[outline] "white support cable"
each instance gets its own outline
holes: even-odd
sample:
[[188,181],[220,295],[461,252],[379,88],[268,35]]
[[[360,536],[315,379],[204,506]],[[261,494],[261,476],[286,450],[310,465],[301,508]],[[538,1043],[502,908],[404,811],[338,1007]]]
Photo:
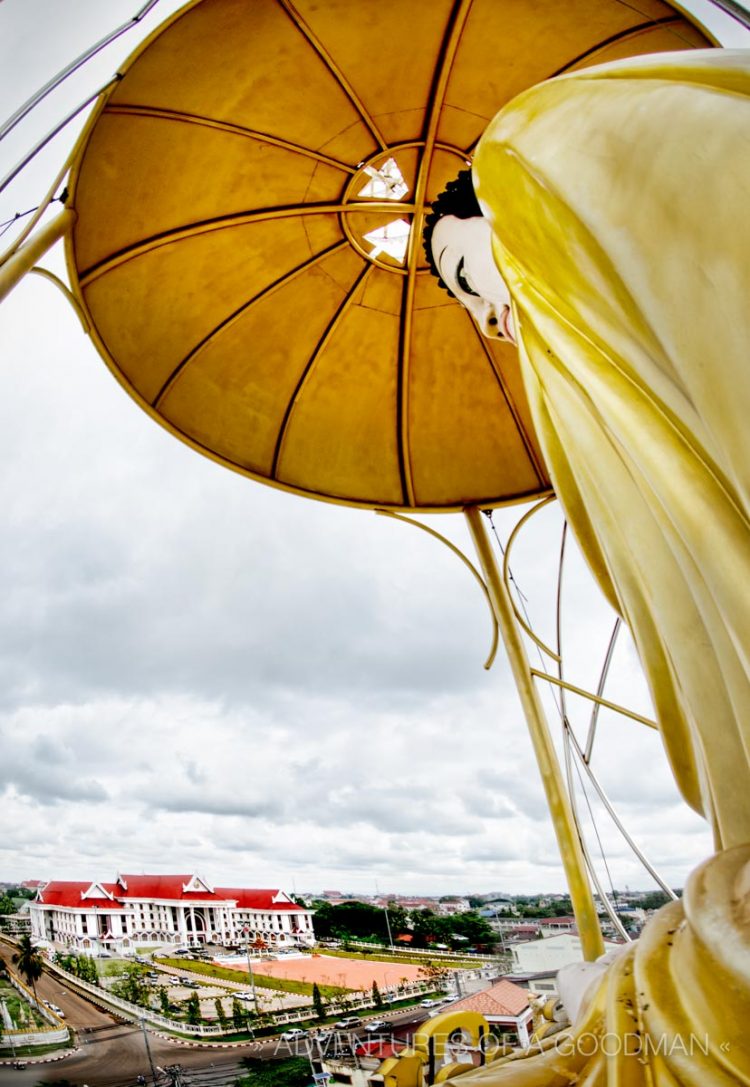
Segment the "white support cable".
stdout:
[[[568,789],[574,820],[589,873],[603,904],[615,926],[627,940],[631,939],[614,912],[608,897],[602,890],[586,846],[578,815],[572,780],[572,768],[569,768],[571,743],[580,762],[583,766],[606,810],[636,857],[662,890],[673,900],[678,897],[648,860],[629,834],[598,780],[566,718],[564,710],[564,689],[561,688],[561,699],[559,704],[553,690],[551,694],[563,726],[563,745],[568,783]],[[559,663],[558,672],[562,680],[561,611],[561,592],[562,570],[567,524],[565,522],[562,535],[560,561],[558,570],[557,617],[557,631]],[[599,682],[597,696],[601,698],[609,670],[615,642],[621,623],[618,617],[611,635]],[[581,779],[581,784],[594,828],[600,847],[605,868],[609,870],[593,812]],[[531,627],[523,596],[515,578],[511,577],[527,621]],[[487,511],[488,518],[500,552],[505,554],[491,515],[492,511]],[[593,745],[593,738],[590,727],[589,738]],[[543,660],[541,652],[537,646],[539,657]],[[592,716],[594,727],[597,719]]]
[[0,182],[0,194],[5,189],[45,146],[67,126],[80,113],[118,80],[120,76],[115,76],[89,96],[69,113],[59,122],[43,137],[33,147]]
[[159,0],[148,0],[135,16],[107,35],[63,68],[42,87],[37,91],[5,121],[0,130],[0,140],[4,139],[45,97],[59,86],[71,75],[110,44],[138,23],[155,7]]
[[[563,743],[566,778],[573,816],[578,833],[580,842],[590,877],[598,894],[603,906],[616,930],[628,943],[632,939],[625,929],[600,881],[585,841],[585,836],[580,822],[573,778],[573,768],[570,744],[570,737],[572,733],[569,723],[564,718],[563,725]],[[602,844],[591,808],[584,790],[584,794],[605,867],[609,876],[609,869]]]
[[579,759],[610,816],[631,849],[658,885],[671,899],[676,900],[678,896],[674,892],[651,864],[632,838],[617,813],[592,768],[586,760],[574,733],[571,732],[571,738]]
[[[587,846],[585,834],[580,819],[573,775],[573,765],[570,747],[572,732],[566,709],[565,688],[560,688],[560,708],[566,781],[574,820],[589,874],[601,901],[614,927],[628,943],[631,939],[602,885]],[[561,535],[558,569],[556,603],[556,647],[558,658],[558,678],[563,682],[562,611],[562,588],[568,525],[564,519]],[[579,780],[599,848],[603,864],[608,877],[613,898],[617,897],[602,842],[591,805],[582,782],[579,770]]]

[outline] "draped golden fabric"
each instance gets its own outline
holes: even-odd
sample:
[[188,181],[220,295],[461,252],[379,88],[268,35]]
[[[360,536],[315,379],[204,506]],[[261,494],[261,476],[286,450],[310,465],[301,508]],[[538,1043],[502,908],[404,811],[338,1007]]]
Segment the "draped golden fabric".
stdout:
[[513,294],[525,385],[553,483],[599,584],[634,634],[655,702],[661,732],[676,780],[686,800],[710,819],[719,852],[691,875],[683,901],[666,906],[608,971],[579,1022],[541,1055],[498,1063],[455,1080],[462,1084],[554,1087],[565,1085],[713,1087],[750,1081],[750,778],[750,516],[750,365],[750,53],[719,50],[630,60],[553,80],[521,95],[494,119],[482,139],[474,161],[474,178],[483,211],[492,221],[496,261]]
[[671,767],[685,799],[711,821],[718,848],[750,841],[750,424],[750,65],[746,51],[713,50],[644,57],[577,73],[532,88],[498,114],[481,140],[474,162],[475,183],[482,208],[493,224],[496,260],[515,298],[524,378],[544,455],[567,516],[603,590],[632,629],[647,674]]

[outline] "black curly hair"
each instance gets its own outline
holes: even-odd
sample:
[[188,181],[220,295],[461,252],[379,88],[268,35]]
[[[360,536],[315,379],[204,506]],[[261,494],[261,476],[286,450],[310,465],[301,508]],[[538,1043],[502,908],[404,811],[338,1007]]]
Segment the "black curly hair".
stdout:
[[449,183],[433,202],[431,212],[426,216],[422,240],[428,264],[433,275],[437,278],[439,286],[455,297],[453,293],[441,277],[432,252],[431,240],[434,229],[440,219],[448,215],[463,219],[473,218],[482,215],[473,186],[470,168],[459,172],[456,178]]

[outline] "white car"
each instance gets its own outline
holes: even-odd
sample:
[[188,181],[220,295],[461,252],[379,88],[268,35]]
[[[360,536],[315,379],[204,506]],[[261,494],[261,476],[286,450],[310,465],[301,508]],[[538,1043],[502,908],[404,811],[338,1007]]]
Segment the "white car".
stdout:
[[307,1037],[307,1031],[300,1028],[292,1028],[285,1031],[279,1036],[282,1041],[296,1041],[301,1039]]
[[385,1020],[374,1020],[364,1024],[364,1030],[369,1033],[379,1033],[388,1029],[390,1026],[389,1022]]
[[334,1025],[336,1029],[355,1029],[362,1026],[362,1022],[360,1018],[356,1016],[349,1016],[337,1021]]

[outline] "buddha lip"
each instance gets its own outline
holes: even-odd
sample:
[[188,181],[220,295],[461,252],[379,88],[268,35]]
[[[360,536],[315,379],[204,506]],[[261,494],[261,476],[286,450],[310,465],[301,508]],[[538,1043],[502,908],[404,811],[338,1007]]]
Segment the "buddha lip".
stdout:
[[510,306],[504,306],[501,321],[502,326],[505,336],[511,343],[515,344],[516,342],[513,332],[509,323],[511,315]]

